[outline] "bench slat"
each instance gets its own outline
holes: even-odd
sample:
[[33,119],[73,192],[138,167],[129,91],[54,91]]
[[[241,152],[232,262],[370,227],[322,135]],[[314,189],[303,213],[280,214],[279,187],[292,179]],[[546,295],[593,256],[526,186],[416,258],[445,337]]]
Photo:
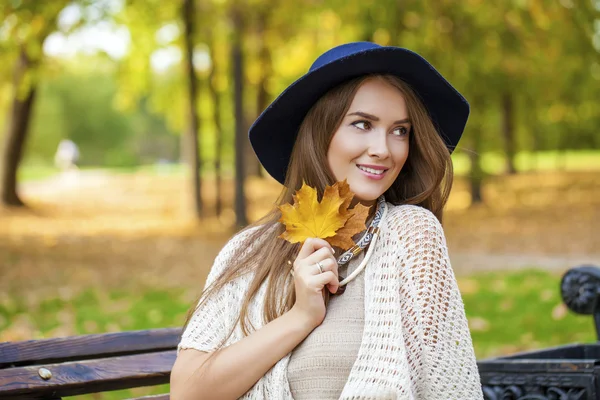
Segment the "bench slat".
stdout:
[[179,327],[103,334],[96,334],[48,339],[0,343],[0,368],[11,366],[31,365],[41,363],[51,363],[61,361],[71,361],[87,359],[91,358],[133,354],[152,351],[170,350],[176,348],[181,331]]
[[171,370],[176,358],[176,350],[161,352],[65,363],[45,365],[43,367],[51,371],[53,377],[45,382],[38,374],[39,366],[33,366],[9,368],[0,370],[0,398],[23,399],[31,399],[54,396],[61,397],[146,386],[151,386],[168,383]]

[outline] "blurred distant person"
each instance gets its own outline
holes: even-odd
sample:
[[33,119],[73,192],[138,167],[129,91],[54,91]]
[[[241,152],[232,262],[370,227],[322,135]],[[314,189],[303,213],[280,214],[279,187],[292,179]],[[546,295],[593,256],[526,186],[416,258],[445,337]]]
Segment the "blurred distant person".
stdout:
[[59,143],[54,159],[56,167],[63,171],[63,172],[75,169],[78,169],[76,164],[79,159],[80,153],[77,145],[71,140],[67,139],[64,139]]

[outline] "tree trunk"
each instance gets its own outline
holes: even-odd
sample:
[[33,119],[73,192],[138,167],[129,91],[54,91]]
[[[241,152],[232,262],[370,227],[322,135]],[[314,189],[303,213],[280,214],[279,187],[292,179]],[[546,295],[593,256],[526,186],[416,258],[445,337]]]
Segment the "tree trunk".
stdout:
[[541,148],[541,138],[540,131],[538,123],[533,123],[535,124],[531,127],[532,139],[532,153],[530,159],[530,168],[532,172],[536,171],[538,168],[538,158],[540,154]]
[[472,142],[473,143],[473,147],[469,153],[470,165],[470,175],[469,179],[470,183],[471,201],[471,206],[483,203],[482,189],[483,173],[481,165],[481,153],[482,135],[480,130],[475,135]]
[[557,164],[556,168],[560,171],[565,171],[567,167],[567,161],[568,133],[562,131],[559,135],[559,140],[557,148]]
[[[253,150],[249,139],[246,139],[244,144],[245,158],[245,173],[246,177],[256,176],[257,177],[261,176],[261,166]],[[249,35],[253,33],[257,36],[257,41],[261,48],[265,46],[264,41],[264,12],[259,11],[257,17],[256,28],[256,32],[250,32],[249,30],[244,34]],[[259,116],[255,112],[257,105],[254,108],[251,104],[246,104],[245,132],[247,133],[251,125],[252,120]],[[255,99],[257,102],[260,91],[260,85],[262,82],[261,80],[256,87],[257,95]],[[257,56],[257,62],[262,63],[260,57],[260,48],[257,54],[252,54],[252,56]],[[265,71],[262,70],[262,64],[261,65],[261,71],[264,76]],[[242,32],[248,28],[244,25]]]
[[[216,192],[215,205],[215,211],[217,216],[221,216],[222,212],[222,166],[221,162],[223,143],[223,137],[221,124],[220,105],[220,95],[215,85],[216,65],[216,58],[213,53],[211,70],[208,79],[209,84],[208,86],[214,109],[213,117],[214,121],[216,138],[215,157],[214,161],[215,179]],[[211,48],[214,49],[216,45],[213,37],[211,37]]]
[[0,190],[0,200],[4,205],[15,206],[24,206],[24,204],[18,195],[17,190],[17,173],[19,165],[23,155],[29,125],[36,96],[36,92],[37,82],[31,81],[25,95],[22,99],[19,93],[25,76],[32,67],[32,62],[23,47],[16,64],[13,83],[14,93],[11,110],[9,114],[3,149],[2,159],[2,170]]
[[[261,166],[252,147],[247,134],[251,125],[245,122],[245,124],[242,130],[244,138],[244,150],[245,154],[244,158],[245,166],[244,170],[246,178],[252,176],[257,177],[261,177]],[[244,121],[249,120],[245,116]]]
[[402,46],[401,34],[404,30],[404,24],[403,22],[405,14],[405,8],[403,3],[397,0],[395,8],[390,10],[394,15],[393,22],[389,28],[390,36],[390,46]]
[[[268,12],[263,12],[259,18],[258,25],[259,43],[261,43],[259,53],[259,62],[261,66],[261,77],[257,89],[256,112],[256,116],[259,116],[268,106],[270,101],[270,97],[267,89],[268,79],[271,75],[272,71],[272,59],[270,50],[266,43],[265,34]],[[258,170],[258,176],[265,178],[265,172],[259,163]],[[254,156],[256,158],[255,153]]]
[[[469,151],[470,167],[469,179],[471,199],[471,206],[475,206],[484,202],[482,191],[482,185],[484,178],[484,172],[481,163],[481,157],[483,146],[484,136],[483,138],[484,129],[481,123],[478,123],[471,132],[473,132],[470,138],[470,147]],[[479,96],[475,96],[472,100],[473,107],[481,110],[485,109],[485,97]]]
[[191,176],[192,180],[191,184],[196,216],[201,219],[203,211],[201,191],[201,174],[200,147],[198,138],[199,130],[199,118],[197,110],[197,79],[193,64],[194,31],[195,27],[194,25],[195,9],[194,0],[184,0],[182,11],[182,17],[184,22],[185,32],[184,40],[185,54],[185,68],[188,80],[188,122],[186,146],[183,150],[187,156],[186,159],[191,171]]
[[502,97],[502,105],[503,123],[502,130],[504,138],[506,162],[506,170],[508,174],[516,174],[515,164],[514,166],[515,152],[514,127],[514,111],[512,94],[509,92],[505,92]]
[[245,174],[244,173],[245,158],[244,147],[248,140],[245,131],[243,104],[243,58],[241,44],[243,28],[241,16],[237,7],[239,5],[233,5],[232,18],[234,26],[234,37],[232,49],[232,56],[234,91],[235,129],[235,203],[236,225],[239,227],[247,226],[248,222],[246,214],[246,201],[244,187]]

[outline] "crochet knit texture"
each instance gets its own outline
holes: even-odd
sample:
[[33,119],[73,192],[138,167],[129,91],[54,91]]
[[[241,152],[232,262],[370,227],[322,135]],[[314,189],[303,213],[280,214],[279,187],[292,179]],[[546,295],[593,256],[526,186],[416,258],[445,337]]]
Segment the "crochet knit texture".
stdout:
[[[365,315],[362,341],[357,358],[339,399],[439,399],[458,400],[483,399],[479,375],[463,304],[449,259],[443,230],[439,222],[431,212],[421,207],[408,205],[395,206],[388,203],[389,210],[385,221],[381,223],[380,237],[365,270]],[[197,310],[183,334],[178,349],[191,348],[206,352],[215,351],[237,320],[244,295],[252,277],[247,275],[228,284]],[[288,354],[277,362],[241,399],[292,399],[287,376]],[[205,284],[210,285],[227,266],[236,249],[245,248],[257,244],[245,243],[249,229],[233,237],[218,255]],[[249,313],[252,324],[258,329],[263,325],[262,314],[266,285],[266,281],[250,305]],[[225,345],[225,347],[243,338],[239,324]]]

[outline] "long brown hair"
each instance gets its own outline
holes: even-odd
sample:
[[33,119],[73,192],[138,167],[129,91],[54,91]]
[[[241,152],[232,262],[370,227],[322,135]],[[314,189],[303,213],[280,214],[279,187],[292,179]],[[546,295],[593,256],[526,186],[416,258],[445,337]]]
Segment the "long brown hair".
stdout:
[[[191,309],[186,320],[186,327],[193,313],[214,293],[220,291],[228,282],[253,271],[252,281],[244,298],[239,317],[243,334],[248,336],[254,328],[249,319],[249,305],[264,281],[268,279],[263,314],[265,324],[277,318],[290,309],[295,301],[294,284],[289,271],[291,267],[287,261],[294,261],[301,245],[290,243],[277,237],[286,229],[279,221],[281,214],[277,206],[292,202],[293,193],[301,187],[303,180],[317,190],[318,196],[322,197],[325,187],[335,183],[335,179],[328,166],[327,153],[332,138],[346,114],[359,87],[369,78],[381,79],[399,90],[404,97],[412,127],[409,139],[409,156],[398,177],[385,194],[386,200],[394,205],[407,204],[419,205],[433,212],[441,223],[443,208],[448,198],[452,183],[452,164],[449,152],[437,131],[420,99],[407,83],[393,75],[369,75],[350,80],[332,89],[318,100],[309,111],[301,124],[288,166],[284,186],[273,209],[261,219],[250,225],[245,229],[256,228],[247,236],[248,243],[262,243],[241,257],[233,257],[224,272],[204,291],[197,306]],[[232,335],[234,326],[224,342]]]

